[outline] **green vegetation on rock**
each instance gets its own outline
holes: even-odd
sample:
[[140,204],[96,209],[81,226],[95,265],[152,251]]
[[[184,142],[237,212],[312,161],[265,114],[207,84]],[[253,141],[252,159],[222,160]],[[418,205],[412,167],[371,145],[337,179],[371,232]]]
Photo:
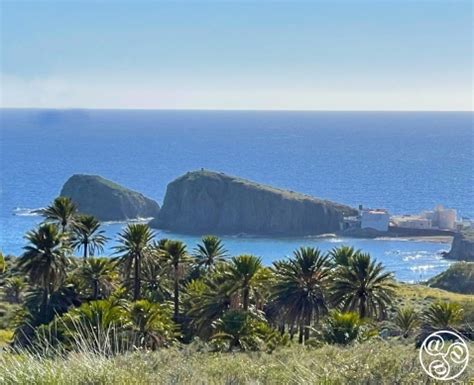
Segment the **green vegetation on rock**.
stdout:
[[474,294],[474,262],[457,262],[452,265],[445,271],[430,279],[427,283],[430,287],[434,287],[453,292],[465,294]]

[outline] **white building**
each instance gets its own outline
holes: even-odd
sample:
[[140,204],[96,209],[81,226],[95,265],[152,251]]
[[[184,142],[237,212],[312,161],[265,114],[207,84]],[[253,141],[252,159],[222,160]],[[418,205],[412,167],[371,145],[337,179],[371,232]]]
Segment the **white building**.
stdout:
[[388,231],[389,224],[390,220],[390,215],[386,210],[380,209],[366,209],[361,211],[361,228],[371,228],[380,231],[384,232]]
[[397,227],[403,228],[422,229],[428,229],[432,228],[432,224],[431,220],[423,216],[407,215],[403,216],[396,216],[392,217],[393,224]]
[[442,206],[438,204],[433,211],[427,211],[422,213],[422,216],[427,219],[431,220],[432,227],[441,229],[456,230],[456,220],[457,214],[456,210],[452,209],[446,209]]

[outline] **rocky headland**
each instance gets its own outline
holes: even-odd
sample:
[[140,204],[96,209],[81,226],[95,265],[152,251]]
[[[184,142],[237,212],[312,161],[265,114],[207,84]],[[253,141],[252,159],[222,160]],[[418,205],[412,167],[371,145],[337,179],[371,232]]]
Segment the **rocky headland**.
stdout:
[[70,197],[77,205],[80,212],[92,215],[103,221],[124,220],[139,218],[157,217],[160,209],[159,205],[153,200],[146,197],[142,194],[119,185],[100,176],[94,175],[72,175],[64,185],[59,195]]
[[462,261],[474,262],[474,229],[467,229],[455,234],[452,243],[451,250],[447,253],[445,255],[446,258]]
[[188,173],[169,183],[161,210],[156,218],[149,223],[151,227],[189,234],[245,234],[275,236],[297,236],[314,235],[337,232],[341,229],[344,215],[356,215],[356,210],[348,206],[312,197],[298,193],[279,189],[247,180],[215,172],[202,170]]

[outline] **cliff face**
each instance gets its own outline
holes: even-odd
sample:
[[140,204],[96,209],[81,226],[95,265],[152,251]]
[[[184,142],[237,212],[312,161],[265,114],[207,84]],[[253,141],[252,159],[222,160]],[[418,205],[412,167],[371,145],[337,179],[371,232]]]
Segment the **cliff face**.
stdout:
[[446,258],[458,260],[463,261],[469,261],[474,262],[474,230],[465,230],[461,232],[454,235],[452,244],[451,249],[445,256]]
[[299,194],[270,187],[220,173],[205,171],[188,172],[168,185],[162,209],[159,214],[150,224],[153,227],[190,234],[238,234],[243,233],[256,235],[289,236],[312,235],[340,231],[344,214],[355,215],[355,210],[349,207]]
[[93,215],[102,221],[119,220],[153,217],[157,216],[159,212],[159,205],[154,201],[139,193],[123,187],[99,176],[91,175],[72,175],[62,188],[60,195],[70,197],[77,205],[80,212]]

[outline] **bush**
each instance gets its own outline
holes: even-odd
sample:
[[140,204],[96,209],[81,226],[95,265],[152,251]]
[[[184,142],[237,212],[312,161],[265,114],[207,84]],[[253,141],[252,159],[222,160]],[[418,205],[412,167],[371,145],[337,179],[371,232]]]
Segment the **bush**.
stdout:
[[412,307],[399,308],[394,319],[394,325],[398,332],[400,332],[403,337],[406,338],[412,333],[416,330],[420,323],[419,316]]
[[433,328],[446,329],[450,327],[454,326],[458,324],[462,321],[463,317],[463,310],[459,304],[451,302],[435,302],[429,306],[427,310],[423,313],[423,319],[426,326]]
[[288,343],[288,337],[279,333],[268,325],[264,318],[247,311],[239,310],[227,310],[224,314],[216,323],[216,331],[211,338],[212,344],[217,351],[229,351],[235,349],[243,351],[254,350],[252,351],[261,350],[273,351],[277,345],[284,345]]
[[323,337],[326,342],[331,343],[346,345],[358,338],[362,323],[358,314],[354,312],[346,312],[332,311],[329,316],[323,328]]

